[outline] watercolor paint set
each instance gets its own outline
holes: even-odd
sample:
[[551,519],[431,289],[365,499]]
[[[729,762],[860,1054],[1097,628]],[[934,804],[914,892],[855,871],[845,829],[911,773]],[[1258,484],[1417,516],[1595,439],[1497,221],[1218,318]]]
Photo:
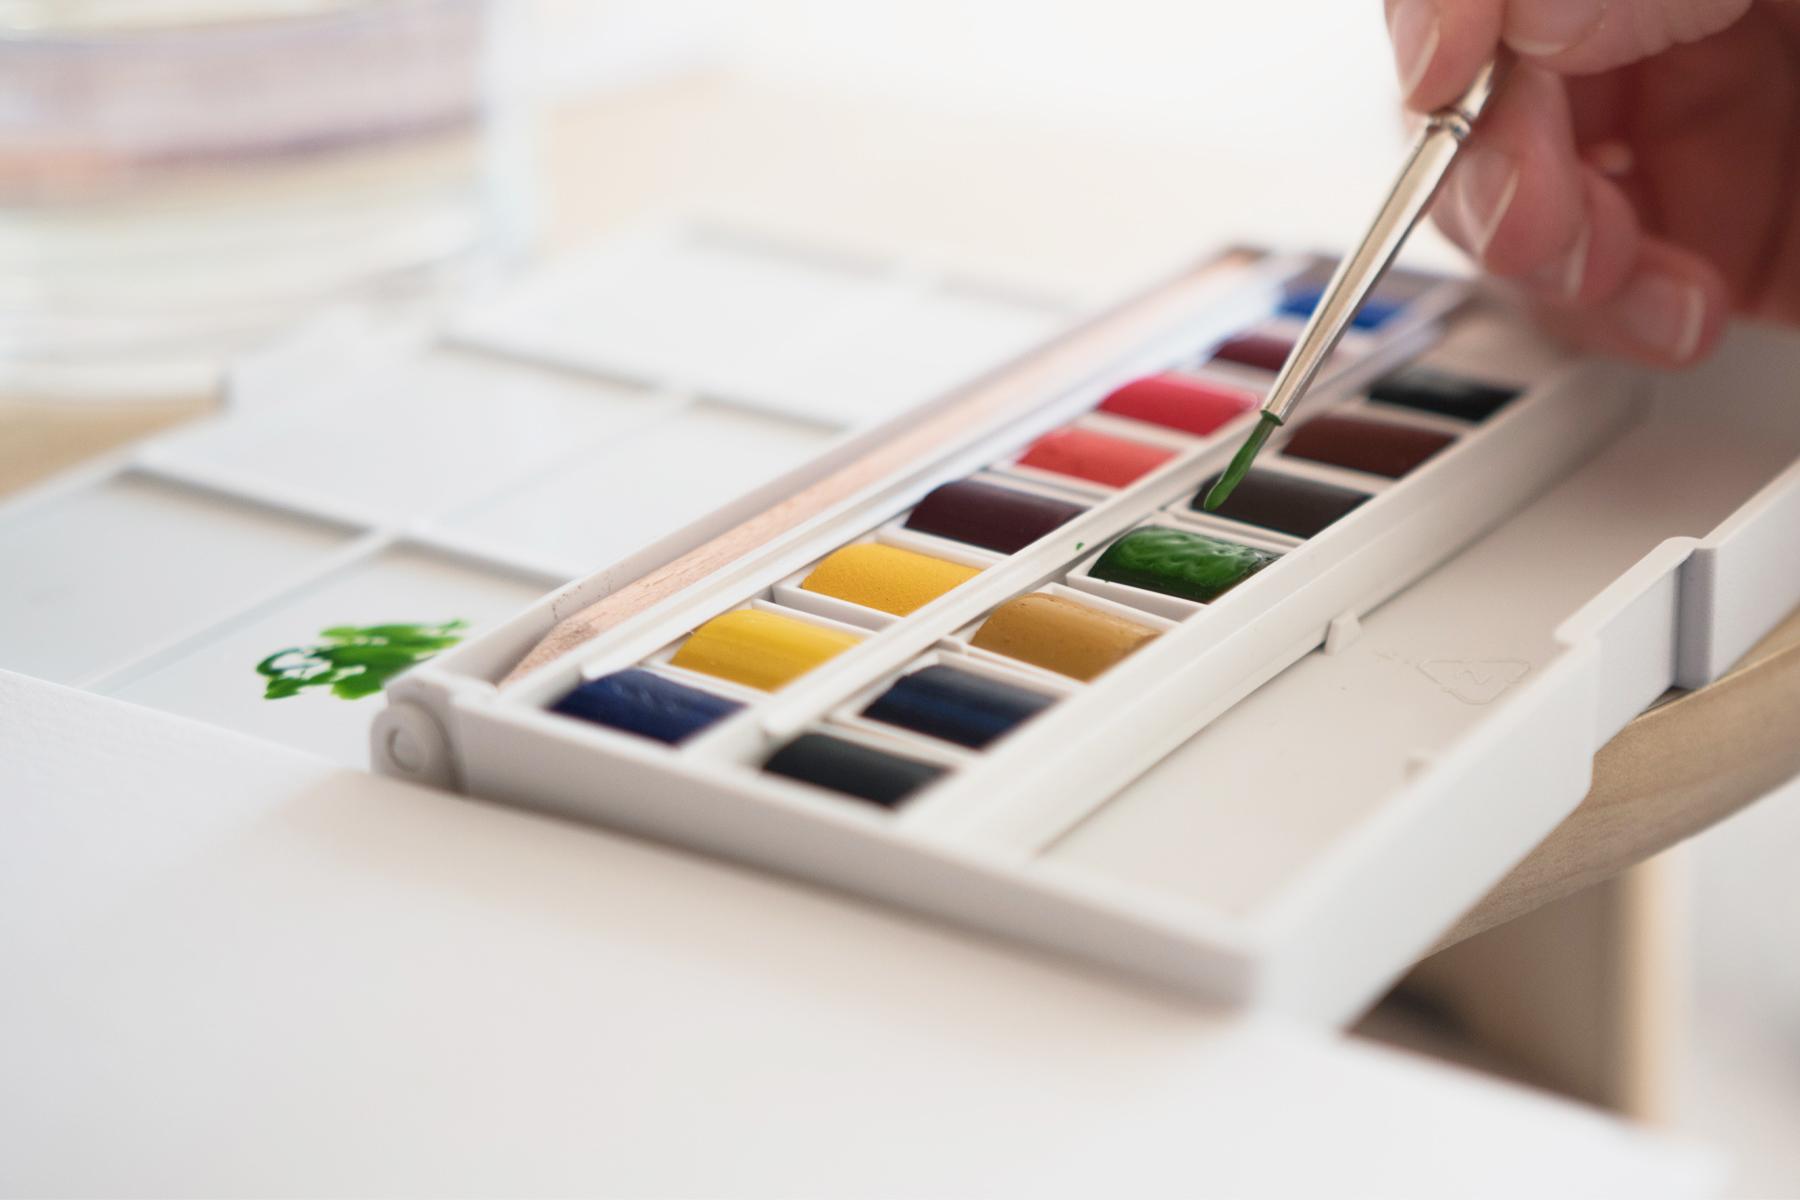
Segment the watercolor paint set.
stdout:
[[1239,442],[1277,356],[1257,347],[1291,337],[1327,263],[1238,253],[1196,304],[1151,310],[1136,339],[1056,369],[1003,414],[872,480],[861,490],[515,680],[507,675],[555,626],[645,574],[597,573],[395,683],[372,749],[378,770],[689,845],[1000,934],[1217,1000],[1342,1021],[1373,998],[1582,798],[1595,748],[1669,688],[1707,683],[1800,600],[1800,417],[1780,383],[1800,366],[1795,338],[1746,326],[1701,370],[1674,376],[1570,356],[1547,343],[1502,296],[1402,272],[1231,500],[1215,514],[1195,506]]
[[[1058,301],[714,227],[670,225],[630,232],[453,313],[449,330],[331,319],[237,365],[225,412],[73,472],[0,504],[0,667],[115,696],[366,767],[369,723],[384,701],[334,674],[330,664],[368,654],[367,640],[412,627],[420,654],[445,641],[478,637],[546,593],[605,564],[618,571],[664,560],[713,535],[718,510],[739,502],[771,503],[908,424],[941,391],[1060,331],[1071,318]],[[890,321],[916,351],[911,371],[837,389],[835,409],[818,393],[813,368],[860,354],[871,322]],[[535,348],[507,345],[506,331],[550,302],[616,327],[627,296],[638,298],[630,347],[578,339],[575,327],[538,327]],[[740,337],[753,321],[761,359]],[[644,358],[649,345],[664,346],[667,361]]]
[[[1106,395],[1097,404],[906,503],[906,491],[849,525],[853,537],[768,583],[725,595],[705,621],[677,615],[634,637],[603,637],[570,667],[581,679],[547,677],[518,695],[538,695],[548,711],[668,745],[675,763],[703,763],[796,781],[889,808],[898,827],[959,832],[1032,853],[1258,683],[1309,649],[1332,618],[1374,605],[1432,564],[1428,552],[1373,576],[1344,564],[1385,526],[1368,521],[1347,537],[1326,527],[1387,489],[1436,450],[1478,459],[1490,438],[1400,406],[1384,417],[1371,405],[1345,404],[1296,428],[1278,465],[1259,471],[1219,515],[1198,511],[1193,477],[1215,471],[1259,399],[1236,352],[1252,340],[1278,341],[1293,318],[1276,314]],[[1392,286],[1418,292],[1384,327],[1347,348],[1336,392],[1390,364],[1463,294],[1460,284],[1401,276]],[[1214,670],[1246,622],[1269,623],[1268,587],[1289,577],[1281,652],[1246,666]],[[1431,545],[1441,555],[1472,536],[1486,518],[1479,504],[1455,505],[1451,486]],[[1122,725],[1102,757],[1091,754],[1078,734],[1106,721]],[[1190,685],[1173,697],[1142,681],[1182,673]],[[1320,463],[1349,457],[1362,471]]]

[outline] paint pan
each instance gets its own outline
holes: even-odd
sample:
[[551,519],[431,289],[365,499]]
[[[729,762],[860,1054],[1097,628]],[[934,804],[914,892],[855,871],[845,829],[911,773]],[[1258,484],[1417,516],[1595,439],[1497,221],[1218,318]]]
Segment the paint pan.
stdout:
[[1292,352],[1294,337],[1284,334],[1252,331],[1229,339],[1217,347],[1212,357],[1216,360],[1271,372],[1278,372]]
[[819,563],[800,585],[803,590],[903,617],[977,576],[981,570],[892,546],[875,543],[859,543],[836,550]]
[[[1228,499],[1210,515],[1244,523],[1302,539],[1313,537],[1369,499],[1370,493],[1264,468],[1251,468]],[[1196,513],[1207,513],[1201,502],[1220,476],[1215,475],[1204,482],[1188,504]]]
[[763,771],[893,808],[947,773],[944,766],[894,754],[839,737],[816,732],[803,734],[777,751],[763,764]]
[[1257,408],[1261,402],[1260,394],[1250,389],[1186,374],[1165,373],[1133,381],[1112,393],[1098,406],[1100,411],[1200,436],[1209,436],[1228,423]]
[[857,636],[800,617],[753,607],[734,610],[716,617],[697,628],[667,660],[674,667],[716,677],[764,691],[777,690],[858,643]]
[[1056,703],[1056,697],[938,662],[899,678],[861,712],[862,717],[980,750]]
[[1077,680],[1090,681],[1160,636],[1156,628],[1059,595],[1036,591],[1004,603],[985,619],[969,641],[973,647],[1018,660]]
[[1369,388],[1368,397],[1374,401],[1472,422],[1484,421],[1521,393],[1520,389],[1471,379],[1438,369],[1419,366],[1406,368],[1385,377]]
[[745,707],[742,703],[687,686],[638,667],[585,682],[551,707],[551,711],[670,744],[677,744]]
[[918,503],[905,520],[904,529],[964,543],[1003,554],[1017,553],[1085,511],[1083,505],[972,479],[965,479],[939,486]]
[[1168,595],[1199,603],[1210,602],[1277,560],[1277,552],[1187,530],[1151,525],[1130,531],[1107,548],[1087,570],[1090,578]]
[[1070,426],[1052,432],[1037,440],[1016,459],[1017,466],[1116,488],[1124,487],[1176,456],[1176,451],[1169,448],[1112,436],[1076,426]]
[[1453,435],[1422,428],[1355,416],[1328,414],[1315,417],[1296,428],[1281,449],[1284,455],[1394,479],[1404,476],[1456,441]]
[[[1402,268],[1390,270],[1367,296],[1352,322],[1351,329],[1371,333],[1379,331],[1439,282],[1435,276]],[[1311,267],[1292,278],[1283,286],[1283,297],[1278,310],[1281,315],[1303,320],[1309,317],[1322,299],[1324,291],[1338,264],[1336,259],[1319,257]]]
[[[841,626],[873,631],[886,630],[926,603],[973,580],[983,570],[1005,559],[995,552],[906,529],[901,521],[896,519],[776,582],[767,596],[774,604]],[[887,611],[905,607],[906,613]]]

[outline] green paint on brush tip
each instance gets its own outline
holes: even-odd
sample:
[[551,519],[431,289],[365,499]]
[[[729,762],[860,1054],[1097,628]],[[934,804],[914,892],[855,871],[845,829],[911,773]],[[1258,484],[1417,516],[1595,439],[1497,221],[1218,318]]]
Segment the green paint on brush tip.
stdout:
[[332,696],[353,701],[379,692],[394,675],[462,641],[467,622],[454,620],[435,625],[400,624],[363,627],[337,626],[321,631],[322,644],[282,650],[262,660],[254,669],[268,680],[263,698],[272,700],[294,696],[309,688],[329,688]]
[[1276,428],[1283,423],[1280,418],[1265,409],[1260,415],[1258,422],[1226,470],[1204,499],[1203,506],[1208,511],[1216,510],[1227,498],[1247,473],[1258,453]]

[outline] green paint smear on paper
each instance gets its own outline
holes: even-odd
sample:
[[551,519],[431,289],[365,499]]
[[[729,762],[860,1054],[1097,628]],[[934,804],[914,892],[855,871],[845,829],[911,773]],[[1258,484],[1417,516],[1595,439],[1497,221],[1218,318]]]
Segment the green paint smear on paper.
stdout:
[[436,625],[397,624],[364,627],[338,626],[321,631],[322,644],[282,650],[262,660],[254,669],[268,680],[263,698],[272,700],[294,696],[309,688],[329,687],[332,695],[351,701],[378,693],[392,676],[460,642],[467,623],[459,619]]

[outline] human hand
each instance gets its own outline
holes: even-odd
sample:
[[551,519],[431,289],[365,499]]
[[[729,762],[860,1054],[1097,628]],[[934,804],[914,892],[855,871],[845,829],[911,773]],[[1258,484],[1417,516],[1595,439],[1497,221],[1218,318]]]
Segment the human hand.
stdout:
[[1519,54],[1519,64],[1457,161],[1433,210],[1438,226],[1491,272],[1524,285],[1548,329],[1581,346],[1662,366],[1688,365],[1710,353],[1731,314],[1800,324],[1800,5],[1788,0],[1385,0],[1402,88],[1409,107],[1426,113],[1455,99],[1503,43]]

